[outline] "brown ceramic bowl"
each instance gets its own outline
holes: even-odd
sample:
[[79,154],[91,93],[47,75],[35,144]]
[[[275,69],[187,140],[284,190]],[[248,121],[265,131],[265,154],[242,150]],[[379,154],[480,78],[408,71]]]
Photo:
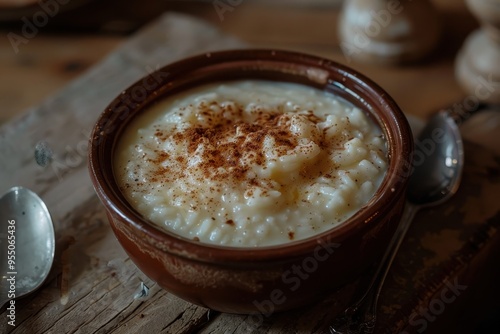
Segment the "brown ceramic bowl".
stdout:
[[[401,217],[413,146],[411,131],[406,119],[394,101],[375,83],[353,70],[329,60],[292,52],[263,50],[236,50],[201,55],[171,64],[137,82],[115,99],[99,118],[92,134],[89,157],[89,170],[96,192],[106,209],[109,220],[118,240],[134,262],[144,273],[168,291],[190,302],[223,312],[242,313],[281,311],[311,303],[353,279],[380,258]],[[299,83],[336,93],[361,108],[380,125],[388,142],[389,165],[387,175],[372,200],[346,222],[314,237],[277,246],[253,248],[233,248],[204,244],[161,230],[144,218],[129,205],[115,182],[112,159],[121,131],[131,119],[162,98],[200,84],[235,79],[261,79]]]

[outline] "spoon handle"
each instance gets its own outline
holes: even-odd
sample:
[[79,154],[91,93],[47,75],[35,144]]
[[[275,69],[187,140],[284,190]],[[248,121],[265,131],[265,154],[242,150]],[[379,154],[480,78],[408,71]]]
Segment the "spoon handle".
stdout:
[[372,333],[375,329],[377,305],[380,293],[390,268],[397,252],[419,207],[407,202],[399,225],[380,263],[371,280],[368,288],[360,299],[354,304],[344,311],[344,315],[336,319],[330,329],[330,334],[365,334]]

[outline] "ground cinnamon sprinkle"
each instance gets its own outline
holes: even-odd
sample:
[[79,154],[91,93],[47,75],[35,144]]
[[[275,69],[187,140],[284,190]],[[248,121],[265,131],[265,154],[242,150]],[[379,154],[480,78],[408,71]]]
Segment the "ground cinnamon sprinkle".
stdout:
[[[203,177],[219,181],[224,180],[241,181],[245,179],[251,165],[261,165],[265,164],[264,144],[265,140],[274,140],[277,156],[283,156],[298,145],[297,136],[290,131],[290,115],[277,110],[268,112],[260,111],[255,119],[250,123],[241,119],[242,107],[236,107],[232,104],[220,105],[213,101],[210,106],[216,105],[222,110],[223,118],[211,115],[211,111],[205,103],[198,106],[201,110],[200,114],[209,118],[205,125],[200,124],[169,134],[160,129],[156,129],[155,136],[161,141],[173,140],[177,146],[187,143],[187,149],[186,156],[192,156],[203,147],[202,159],[197,166],[201,170]],[[178,168],[176,173],[171,169],[159,169],[154,173],[157,178],[160,173],[166,173],[165,177],[183,177],[185,171],[188,166],[188,159],[177,157]],[[165,161],[169,156],[164,152],[159,152],[154,160],[159,163]],[[316,123],[322,121],[312,113],[303,115],[307,119]]]

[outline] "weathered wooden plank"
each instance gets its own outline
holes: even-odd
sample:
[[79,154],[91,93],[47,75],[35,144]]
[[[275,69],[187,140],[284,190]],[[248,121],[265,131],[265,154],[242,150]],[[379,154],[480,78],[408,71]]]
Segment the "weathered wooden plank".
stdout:
[[[248,316],[210,313],[206,309],[192,305],[162,290],[139,271],[119,246],[110,229],[103,210],[93,192],[86,168],[86,145],[89,132],[97,116],[110,100],[128,85],[156,67],[190,54],[239,45],[237,41],[220,34],[212,27],[201,22],[174,15],[167,15],[134,37],[101,63],[38,107],[0,129],[0,156],[9,158],[0,159],[0,190],[20,183],[39,192],[50,208],[56,225],[57,251],[55,266],[47,283],[41,291],[17,303],[17,328],[4,324],[5,312],[1,314],[0,331],[20,333],[178,333],[324,333],[334,316],[356,288],[355,284],[345,287],[342,293],[330,296],[323,301],[310,307],[280,314]],[[428,279],[432,272],[423,265],[421,270],[398,271],[390,280],[385,296],[387,303],[382,309],[387,319],[401,322],[400,327],[405,325],[405,319],[398,315],[405,301],[408,313],[422,304],[413,288],[401,292],[401,287],[416,286],[427,289],[427,298],[439,292],[443,281]],[[467,218],[471,228],[459,239],[435,229],[431,231],[449,242],[463,242],[464,237],[475,235],[475,226],[483,225],[485,219],[494,219],[499,209],[495,203],[488,202],[489,192],[485,190],[479,199],[467,200]],[[423,224],[419,233],[410,235],[407,253],[402,255],[397,266],[401,270],[415,256],[414,249],[426,248],[421,261],[432,261],[436,264],[446,263],[446,257],[455,256],[452,248],[439,248],[439,243],[419,244],[422,236],[432,241],[433,234],[427,235]],[[53,152],[53,162],[46,167],[37,166],[34,157],[35,145],[41,141],[46,142]],[[477,150],[482,165],[471,165],[476,177],[498,165],[491,155]],[[430,224],[439,214],[440,210],[428,212],[421,220]],[[136,295],[142,282],[149,286],[149,294],[146,298]],[[443,102],[458,91],[450,89],[448,96],[435,97],[432,103]],[[423,74],[419,80],[408,85],[415,88],[429,80]],[[418,68],[403,70],[409,77],[417,77]],[[414,104],[414,97],[400,96],[406,104]],[[482,242],[487,243],[497,232],[492,229]],[[401,84],[386,79],[391,88]],[[482,245],[474,243],[476,253],[480,252]],[[490,183],[490,191],[496,191],[496,183]],[[384,71],[371,69],[376,74]],[[463,267],[467,264],[462,261],[458,265]],[[453,81],[447,75],[444,81]],[[448,208],[457,207],[452,202]],[[474,211],[475,204],[481,211]],[[392,80],[397,76],[394,70]],[[396,296],[401,299],[389,299]]]
[[[103,209],[94,194],[87,171],[87,143],[91,128],[100,113],[111,100],[125,88],[149,72],[177,59],[205,51],[234,47],[240,45],[236,40],[222,35],[214,28],[200,21],[193,20],[177,15],[166,15],[156,23],[146,28],[98,65],[39,106],[0,128],[0,156],[9,158],[0,159],[0,190],[16,185],[22,185],[38,192],[48,205],[54,220],[57,239],[57,252],[52,276],[44,288],[31,298],[18,301],[17,327],[6,326],[4,312],[0,322],[2,332],[67,333],[88,333],[113,331],[119,332],[136,316],[141,320],[129,323],[140,328],[146,323],[139,314],[154,314],[160,330],[171,325],[178,329],[186,329],[203,317],[206,310],[199,309],[168,294],[156,286],[133,265],[115,239],[107,222]],[[46,167],[39,166],[34,159],[35,145],[41,141],[53,152],[52,162]],[[150,287],[151,299],[144,308],[145,300],[133,298],[141,281]],[[171,43],[179,37],[179,43]]]
[[336,315],[342,310],[342,305],[344,305],[350,300],[359,284],[359,282],[354,282],[327,296],[322,300],[315,304],[304,307],[299,309],[281,313],[264,312],[263,314],[243,315],[230,314],[224,313],[218,314],[216,319],[212,321],[204,328],[199,332],[204,334],[219,333],[271,333],[275,334],[302,333],[327,333],[328,327],[331,323]]

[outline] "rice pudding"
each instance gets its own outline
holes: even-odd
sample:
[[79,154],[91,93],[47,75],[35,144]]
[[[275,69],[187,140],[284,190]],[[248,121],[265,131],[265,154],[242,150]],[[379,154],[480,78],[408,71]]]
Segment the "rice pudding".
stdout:
[[370,201],[386,174],[388,160],[386,141],[379,127],[361,110],[336,95],[298,84],[250,80],[205,85],[164,99],[130,122],[121,135],[115,151],[114,164],[115,178],[128,201],[139,213],[158,226],[181,236],[205,243],[237,247],[250,247],[276,245],[306,238],[325,231],[342,223]]

